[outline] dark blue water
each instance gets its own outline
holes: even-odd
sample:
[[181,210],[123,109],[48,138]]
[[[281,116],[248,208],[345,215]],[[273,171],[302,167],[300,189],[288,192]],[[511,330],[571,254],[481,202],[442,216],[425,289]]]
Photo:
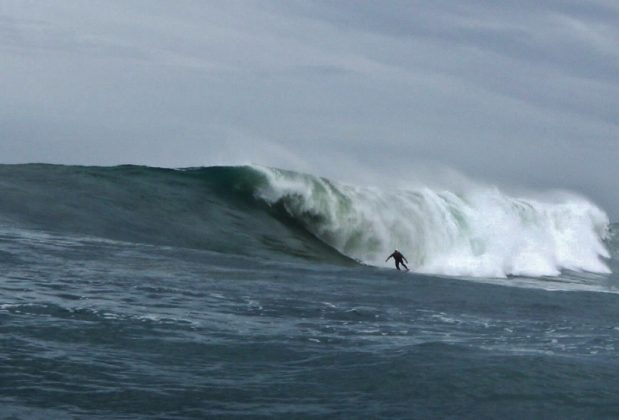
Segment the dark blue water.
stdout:
[[[290,254],[276,254],[282,235],[249,238],[254,247],[266,240],[265,248],[246,253],[189,246],[187,236],[175,243],[169,237],[149,242],[148,231],[139,229],[140,240],[122,240],[133,233],[109,226],[104,236],[101,225],[76,225],[76,215],[87,217],[64,200],[68,214],[57,211],[58,201],[49,202],[47,214],[41,203],[31,200],[18,219],[5,200],[0,207],[5,215],[0,231],[0,418],[146,418],[320,418],[614,418],[619,416],[619,281],[615,274],[563,273],[560,277],[487,279],[451,278],[399,272],[353,263],[342,257],[318,258],[327,251],[318,244],[300,245]],[[32,215],[53,214],[48,230],[32,221]],[[101,202],[90,202],[88,211],[104,212]],[[171,232],[180,225],[174,220],[159,229]],[[28,194],[24,189],[4,187],[7,194]],[[111,210],[122,224],[119,207],[107,202]],[[239,207],[231,206],[226,220],[235,219]],[[247,233],[241,228],[229,241]],[[617,271],[616,260],[609,260],[611,270]]]
[[612,293],[539,290],[408,274],[360,266],[348,267],[301,263],[284,264],[258,258],[236,257],[204,251],[61,236],[6,229],[0,234],[0,247],[3,269],[0,287],[0,412],[20,418],[179,418],[227,416],[438,417],[613,417],[619,415],[618,385],[619,295]]

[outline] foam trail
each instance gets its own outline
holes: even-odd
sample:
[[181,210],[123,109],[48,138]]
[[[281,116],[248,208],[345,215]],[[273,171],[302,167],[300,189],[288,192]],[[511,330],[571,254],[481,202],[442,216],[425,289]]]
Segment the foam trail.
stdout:
[[267,181],[256,193],[257,197],[272,205],[282,206],[291,216],[300,221],[312,233],[344,254],[369,264],[383,266],[385,257],[396,247],[406,255],[416,271],[437,274],[483,277],[504,277],[508,275],[555,276],[565,269],[601,273],[611,272],[603,260],[610,256],[603,242],[609,223],[608,217],[602,210],[584,198],[568,193],[540,199],[508,196],[496,187],[475,186],[456,193],[424,187],[415,189],[389,190],[351,186],[308,175],[274,169],[255,167],[266,176]]

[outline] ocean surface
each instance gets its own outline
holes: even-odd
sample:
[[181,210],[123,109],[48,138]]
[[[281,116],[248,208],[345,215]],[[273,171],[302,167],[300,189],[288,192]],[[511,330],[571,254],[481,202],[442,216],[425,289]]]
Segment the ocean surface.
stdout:
[[[327,418],[619,418],[619,276],[617,225],[612,225],[602,209],[572,193],[541,192],[528,196],[509,195],[497,187],[473,184],[447,191],[422,185],[402,191],[348,185],[306,174],[263,167],[214,167],[177,170],[133,166],[89,167],[32,164],[0,166],[0,419],[44,419]],[[411,273],[399,272],[383,260],[397,247],[410,261]]]

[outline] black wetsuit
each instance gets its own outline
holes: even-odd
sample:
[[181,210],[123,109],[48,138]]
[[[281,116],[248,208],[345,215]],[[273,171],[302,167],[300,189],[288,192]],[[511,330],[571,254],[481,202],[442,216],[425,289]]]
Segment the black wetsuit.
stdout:
[[399,252],[398,251],[394,251],[387,259],[386,261],[393,257],[396,265],[397,270],[400,270],[400,263],[408,272],[408,268],[404,262],[404,261],[408,262],[404,256]]

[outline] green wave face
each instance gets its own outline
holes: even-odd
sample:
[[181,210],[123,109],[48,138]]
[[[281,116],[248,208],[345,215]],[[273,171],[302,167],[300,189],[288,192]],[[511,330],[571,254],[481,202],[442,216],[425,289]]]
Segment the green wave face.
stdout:
[[218,252],[274,258],[302,258],[314,260],[350,264],[350,260],[314,237],[288,216],[274,217],[274,211],[266,204],[254,198],[254,193],[266,180],[261,173],[249,167],[214,167],[177,170],[132,166],[108,167],[85,167],[50,165],[2,165],[0,169],[0,195],[0,223],[72,234],[89,235],[124,241],[205,249]]

